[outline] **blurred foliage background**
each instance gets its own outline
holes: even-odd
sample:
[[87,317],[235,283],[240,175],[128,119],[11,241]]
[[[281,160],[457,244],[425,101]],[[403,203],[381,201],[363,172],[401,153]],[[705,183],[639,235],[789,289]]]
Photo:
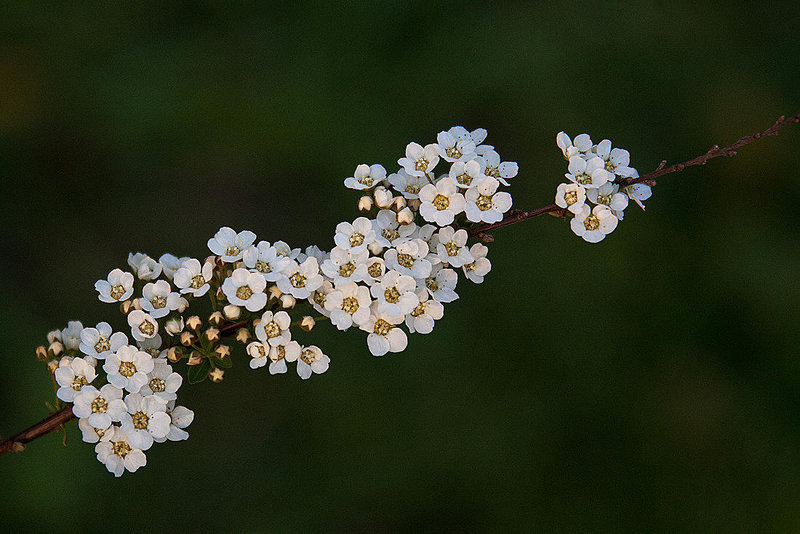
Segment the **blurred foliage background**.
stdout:
[[[8,531],[131,529],[266,531],[540,530],[547,531],[797,531],[800,527],[800,363],[797,350],[800,303],[798,226],[800,127],[743,149],[740,156],[662,179],[644,214],[632,206],[620,228],[598,247],[583,243],[561,222],[546,217],[498,231],[490,253],[494,269],[482,286],[464,284],[431,336],[414,336],[406,353],[372,358],[360,333],[337,334],[321,327],[317,340],[333,360],[329,372],[302,383],[294,374],[273,377],[238,363],[222,383],[183,387],[181,401],[197,412],[188,441],[151,448],[146,469],[115,481],[70,424],[66,449],[55,434],[33,442],[25,453],[0,458],[0,518]],[[252,229],[260,238],[331,247],[335,223],[355,217],[356,195],[341,185],[359,163],[381,163],[391,170],[408,141],[432,142],[437,132],[456,124],[486,128],[502,156],[521,165],[512,190],[518,208],[549,204],[566,167],[553,141],[558,131],[585,132],[631,150],[633,165],[647,173],[663,158],[675,163],[768,126],[779,115],[799,112],[800,48],[797,2],[677,2],[432,3],[428,2],[299,3],[141,2],[136,4],[7,2],[0,9],[0,248],[3,344],[0,362],[0,433],[7,436],[46,416],[52,386],[32,351],[50,329],[64,327],[68,318],[124,326],[122,315],[97,300],[92,284],[134,251],[204,256],[206,241],[220,225]]]

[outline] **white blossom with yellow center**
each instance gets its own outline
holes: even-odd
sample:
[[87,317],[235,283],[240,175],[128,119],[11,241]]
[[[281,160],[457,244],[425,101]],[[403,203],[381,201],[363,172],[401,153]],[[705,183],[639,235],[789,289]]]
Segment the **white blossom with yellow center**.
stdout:
[[489,177],[474,188],[469,189],[465,193],[466,206],[465,209],[467,218],[473,222],[493,223],[498,222],[503,219],[505,213],[511,208],[512,202],[511,195],[507,192],[498,192],[499,180]]
[[99,300],[106,303],[122,302],[130,298],[133,293],[133,289],[134,275],[128,272],[124,272],[120,269],[113,269],[108,275],[106,280],[98,280],[94,286],[99,295],[98,296]]
[[611,209],[615,216],[621,221],[624,217],[624,211],[627,207],[629,203],[629,197],[624,193],[619,191],[619,185],[608,182],[601,187],[587,190],[587,198],[593,203],[599,205],[604,205]]
[[417,289],[424,289],[436,300],[443,303],[448,303],[460,298],[455,291],[458,279],[457,273],[452,269],[443,267],[441,263],[434,266],[431,273],[427,278],[417,280]]
[[177,390],[182,386],[182,376],[174,371],[168,363],[162,360],[154,360],[154,366],[152,371],[148,375],[148,380],[139,392],[144,398],[153,395],[166,402],[176,400],[177,396]]
[[334,237],[334,241],[337,247],[355,254],[360,254],[366,251],[368,246],[377,238],[371,221],[365,217],[359,217],[351,223],[347,222],[342,222],[337,225]]
[[129,444],[134,448],[145,450],[149,449],[152,445],[155,437],[165,438],[169,431],[170,423],[170,416],[166,413],[167,401],[154,395],[145,397],[138,393],[131,393],[124,398],[124,404],[115,403],[109,408],[112,418],[119,420],[121,430],[127,435]]
[[375,187],[383,182],[386,177],[386,170],[381,164],[374,164],[370,166],[365,164],[359,164],[356,169],[353,176],[349,177],[344,180],[345,187],[357,190],[366,190]]
[[449,172],[449,176],[459,189],[468,189],[477,185],[487,178],[482,171],[478,160],[474,159],[466,162],[457,162],[452,165]]
[[267,241],[260,241],[258,245],[249,247],[243,254],[243,261],[246,267],[252,272],[256,272],[260,274],[269,282],[275,282],[279,279],[284,276],[282,271],[291,260],[288,257],[278,254],[278,250]]
[[105,322],[101,322],[93,328],[88,327],[83,329],[80,334],[80,339],[79,350],[86,355],[99,360],[103,360],[111,353],[128,344],[128,338],[124,333],[120,332],[113,333],[110,325]]
[[133,472],[146,465],[146,456],[142,450],[131,446],[128,436],[118,427],[113,427],[95,447],[98,460],[105,465],[108,471],[119,477],[126,471]]
[[468,238],[467,230],[461,229],[456,231],[451,227],[445,227],[438,232],[437,245],[436,250],[438,259],[441,263],[445,263],[456,268],[475,261],[466,245]]
[[450,163],[457,162],[464,162],[470,160],[475,156],[476,144],[468,132],[462,127],[454,127],[449,130],[437,133],[437,142],[436,147],[438,155],[443,159]]
[[414,278],[400,273],[391,269],[384,275],[379,284],[376,284],[371,287],[371,295],[376,298],[376,305],[379,312],[388,314],[392,316],[402,316],[411,312],[418,303],[418,299],[415,293],[416,285]]
[[190,258],[183,262],[182,266],[176,271],[173,280],[176,287],[180,288],[180,294],[190,294],[195,297],[200,297],[206,294],[209,290],[213,275],[214,267],[213,261],[206,261],[201,265],[200,261],[194,258]]
[[303,380],[307,379],[313,374],[319,374],[323,373],[329,368],[330,358],[321,351],[317,346],[312,345],[303,347],[297,360],[297,373]]
[[278,288],[284,293],[290,294],[297,299],[306,299],[322,285],[324,279],[319,273],[319,266],[316,257],[309,257],[299,265],[296,261],[292,260],[286,265],[283,272],[285,276],[278,280],[276,284]]
[[155,280],[162,274],[162,267],[160,263],[146,254],[138,252],[134,254],[130,252],[127,260],[129,265],[140,280]]
[[142,310],[133,310],[128,314],[127,319],[128,323],[131,328],[132,337],[137,341],[142,341],[145,339],[154,337],[158,332],[159,326],[157,321],[149,314]]
[[144,385],[149,381],[148,374],[154,370],[154,361],[151,355],[132,346],[128,345],[119,349],[116,353],[109,355],[105,361],[103,368],[107,374],[107,380],[116,387],[132,392],[139,392]]
[[419,303],[412,312],[405,316],[405,321],[410,333],[429,334],[433,329],[435,320],[439,320],[443,317],[444,307],[441,303],[429,297],[429,294],[424,290],[419,290],[417,293],[419,299]]
[[389,352],[398,353],[406,349],[408,341],[406,333],[396,326],[403,322],[404,315],[394,316],[381,312],[377,311],[377,303],[373,303],[369,319],[360,325],[360,329],[368,333],[367,340],[367,344],[370,351],[374,356],[382,356]]
[[419,198],[419,191],[426,185],[431,182],[423,175],[410,175],[403,169],[399,169],[397,172],[389,175],[388,180],[392,187],[406,199],[415,199]]
[[63,362],[67,365],[59,366],[54,373],[54,377],[58,385],[60,386],[55,395],[64,402],[72,402],[79,391],[90,384],[96,378],[96,372],[94,367],[86,360],[82,358],[74,358],[67,362]]
[[444,177],[435,184],[427,184],[420,192],[420,198],[421,203],[419,212],[426,221],[437,224],[439,226],[444,226],[452,224],[456,215],[463,212],[466,204],[464,195],[460,194],[454,181],[448,177]]
[[587,189],[598,188],[612,179],[614,175],[605,170],[605,164],[603,160],[597,156],[591,155],[588,160],[578,156],[574,156],[569,160],[568,171],[565,177],[572,182],[583,185]]
[[233,271],[230,277],[226,278],[222,285],[222,290],[229,303],[238,306],[246,308],[249,312],[255,312],[264,308],[267,302],[268,297],[265,293],[267,282],[263,276],[256,272],[251,272],[244,268],[238,268]]
[[427,243],[421,239],[411,239],[411,240],[397,244],[395,248],[391,248],[384,253],[384,258],[387,269],[396,270],[402,274],[416,278],[425,278],[430,274],[432,266],[430,261],[426,258],[429,253],[429,248]]
[[368,276],[366,262],[369,257],[369,251],[366,250],[360,253],[353,253],[346,249],[341,248],[337,246],[332,249],[329,258],[322,263],[321,268],[323,274],[332,280],[333,283],[336,287],[354,282],[359,282],[364,280]]
[[179,293],[171,291],[171,285],[165,280],[160,280],[145,284],[142,291],[142,296],[140,303],[143,310],[149,313],[152,317],[156,319],[164,317],[172,311],[177,310],[181,304],[181,298]]
[[284,311],[278,311],[276,314],[271,311],[267,311],[262,314],[259,324],[255,328],[255,332],[257,339],[266,345],[275,346],[287,343],[291,338],[291,334],[290,329],[291,319],[288,313]]
[[482,173],[497,180],[505,186],[510,186],[508,180],[515,177],[518,173],[519,168],[517,162],[502,162],[498,153],[489,147],[485,150],[479,151],[481,155],[477,159]]
[[470,249],[470,252],[474,259],[472,263],[466,264],[462,267],[465,277],[474,283],[482,283],[486,274],[491,271],[491,261],[486,257],[488,253],[488,247],[481,243],[474,243]]
[[620,148],[612,148],[612,142],[606,138],[595,146],[595,152],[605,163],[605,169],[609,172],[624,178],[631,177],[636,173],[636,169],[630,167],[630,155],[628,151]]
[[189,435],[184,429],[192,423],[194,416],[194,412],[186,407],[180,406],[175,406],[175,401],[170,401],[167,405],[167,409],[166,413],[169,415],[171,420],[169,432],[165,438],[159,438],[154,436],[154,442],[161,443],[167,441],[180,441],[188,439]]
[[254,243],[256,236],[253,232],[246,230],[237,233],[231,227],[222,227],[216,233],[213,238],[209,239],[207,244],[212,253],[220,257],[223,262],[228,263],[234,263],[242,259],[244,251]]
[[384,209],[378,212],[375,219],[372,222],[375,234],[375,242],[381,246],[387,248],[410,239],[417,228],[416,224],[400,225],[397,219],[397,213],[392,210]]
[[596,243],[601,241],[618,226],[618,219],[607,206],[600,204],[591,209],[586,204],[580,213],[576,214],[574,218],[570,221],[570,226],[574,233],[589,243]]
[[408,175],[414,175],[423,176],[428,173],[432,172],[438,163],[440,158],[438,153],[436,144],[429,144],[424,147],[417,143],[412,142],[407,145],[405,152],[406,156],[398,159],[398,164],[402,166]]
[[582,211],[584,205],[586,200],[586,190],[583,185],[576,183],[562,183],[557,188],[555,199],[555,204],[561,208],[565,208],[569,211],[574,214]]
[[103,430],[108,429],[112,423],[112,418],[109,412],[109,408],[112,403],[122,402],[123,391],[111,384],[104,384],[99,390],[91,385],[85,386],[74,396],[72,412],[78,419],[86,419],[91,426]]
[[584,155],[590,152],[593,146],[592,140],[588,134],[581,134],[577,136],[572,141],[566,133],[562,131],[557,134],[556,143],[561,150],[566,160],[570,160],[572,157],[577,156]]
[[325,305],[330,315],[331,323],[339,329],[343,331],[349,329],[353,324],[360,325],[369,319],[372,300],[369,288],[355,283],[351,283],[337,288],[328,295],[326,301]]

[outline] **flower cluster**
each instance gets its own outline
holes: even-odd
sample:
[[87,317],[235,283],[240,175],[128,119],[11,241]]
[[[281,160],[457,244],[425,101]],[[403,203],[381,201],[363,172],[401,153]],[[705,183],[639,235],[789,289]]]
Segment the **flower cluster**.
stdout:
[[624,211],[632,200],[644,209],[643,201],[651,197],[651,186],[641,183],[626,185],[625,180],[639,177],[637,170],[630,166],[630,156],[627,150],[612,147],[611,141],[606,139],[595,145],[588,134],[581,134],[572,139],[562,131],[556,138],[556,142],[568,164],[568,171],[565,175],[569,182],[558,185],[555,197],[556,205],[567,210],[568,215],[571,216],[570,225],[574,233],[590,243],[600,242],[615,229],[624,216]]

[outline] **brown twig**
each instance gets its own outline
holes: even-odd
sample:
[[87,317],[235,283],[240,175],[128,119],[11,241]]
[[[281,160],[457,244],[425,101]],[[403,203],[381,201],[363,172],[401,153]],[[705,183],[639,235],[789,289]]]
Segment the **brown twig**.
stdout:
[[[655,179],[670,173],[680,172],[689,167],[699,165],[704,165],[711,159],[723,156],[732,157],[738,154],[738,149],[766,136],[772,136],[777,135],[779,129],[789,124],[800,122],[800,113],[789,117],[782,116],[771,126],[765,130],[752,135],[743,137],[734,143],[724,147],[715,144],[704,154],[684,162],[666,167],[666,160],[662,161],[654,171],[640,177],[623,179],[616,182],[624,187],[639,183],[645,183],[649,185],[655,185]],[[478,226],[468,230],[469,234],[484,242],[491,242],[494,238],[487,232],[548,213],[562,217],[566,217],[566,211],[553,204],[533,210],[512,212],[501,221],[497,223]]]
[[24,444],[49,433],[56,430],[67,422],[75,418],[72,409],[72,404],[68,404],[63,409],[50,415],[46,418],[27,429],[1,442],[0,443],[0,455],[4,454],[11,451],[18,452],[24,450]]

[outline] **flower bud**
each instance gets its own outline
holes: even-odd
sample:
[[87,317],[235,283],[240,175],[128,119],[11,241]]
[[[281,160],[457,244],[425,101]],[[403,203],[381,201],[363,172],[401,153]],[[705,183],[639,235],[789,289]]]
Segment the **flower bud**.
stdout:
[[413,211],[418,212],[421,205],[421,201],[417,198],[418,199],[409,199],[407,202],[407,207],[408,207]]
[[358,210],[362,212],[366,212],[370,211],[373,207],[373,199],[369,196],[362,196],[358,202]]
[[216,328],[211,327],[207,329],[204,333],[207,340],[213,343],[220,340],[220,331]]
[[49,357],[47,351],[47,350],[44,346],[40,346],[38,347],[37,347],[35,352],[37,360],[42,361],[42,362],[47,361]]
[[296,304],[296,300],[293,296],[288,294],[283,294],[280,299],[281,303],[281,307],[284,309],[293,309]]
[[170,319],[165,323],[164,328],[169,335],[174,336],[180,333],[184,328],[184,322],[183,317],[178,317]]
[[52,360],[47,363],[48,370],[52,373],[56,372],[55,371],[59,366],[58,362],[56,360]]
[[218,311],[211,314],[208,321],[211,325],[215,327],[219,327],[224,321],[224,318],[222,314]]
[[229,304],[223,308],[223,313],[226,318],[231,321],[235,321],[239,319],[241,315],[241,308],[237,306]]
[[202,325],[202,321],[197,315],[189,317],[186,321],[186,326],[190,329],[196,331],[200,329]]
[[236,340],[240,343],[244,344],[248,342],[252,337],[250,330],[246,328],[240,328],[237,332],[236,336]]
[[384,187],[380,186],[375,189],[373,194],[375,202],[378,207],[383,209],[388,208],[391,206],[393,199],[393,194]]
[[56,341],[61,341],[62,339],[62,335],[60,330],[56,330],[49,332],[47,335],[48,344],[52,344]]
[[140,301],[137,297],[137,299],[133,299],[131,303],[133,309],[138,310],[142,310],[141,303],[140,305]]
[[62,354],[64,349],[62,343],[58,341],[55,341],[49,346],[48,351],[48,356],[58,358]]
[[187,364],[191,366],[197,365],[201,364],[203,359],[201,354],[199,352],[195,351],[191,351]]
[[283,293],[281,291],[276,285],[273,285],[268,288],[267,293],[270,300],[275,299],[279,299]]
[[224,359],[230,357],[231,350],[229,346],[224,345],[220,345],[215,348],[215,353],[216,357],[220,359]]
[[224,371],[221,369],[216,367],[211,371],[209,372],[208,376],[211,381],[215,383],[218,383],[222,381],[224,376]]
[[394,198],[392,202],[391,209],[394,211],[399,212],[404,209],[408,205],[406,200],[403,196],[399,196]]
[[131,300],[127,300],[120,303],[120,310],[122,314],[127,315],[133,308],[134,310]]
[[167,352],[167,358],[171,363],[176,363],[182,359],[183,355],[182,353],[178,351],[178,347],[170,347]]
[[383,250],[384,247],[381,245],[376,241],[375,241],[368,245],[368,248],[372,254],[376,256],[380,254]]
[[194,342],[196,340],[196,336],[191,332],[183,331],[180,336],[180,341],[182,345],[187,346],[191,346]]
[[187,310],[189,306],[189,301],[184,296],[180,297],[180,304],[177,310],[179,312],[177,313],[182,313],[186,311]]
[[398,213],[397,219],[399,224],[406,225],[411,224],[413,221],[414,223],[415,215],[407,206],[400,211]]
[[216,293],[216,297],[219,303],[220,302],[227,302],[227,299],[221,287],[217,289]]
[[313,329],[316,323],[313,317],[309,316],[303,316],[301,320],[299,325],[302,330],[309,332]]

